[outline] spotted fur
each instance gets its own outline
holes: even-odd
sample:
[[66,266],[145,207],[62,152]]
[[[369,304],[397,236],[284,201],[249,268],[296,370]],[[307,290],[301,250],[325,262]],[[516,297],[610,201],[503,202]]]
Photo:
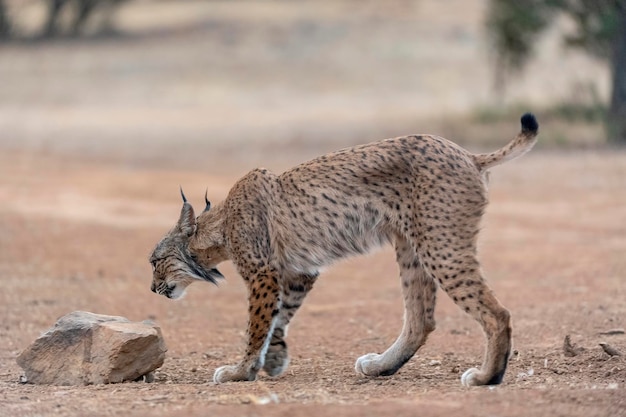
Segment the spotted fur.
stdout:
[[526,114],[521,118],[522,130],[508,145],[493,153],[473,154],[445,139],[431,135],[406,136],[340,150],[302,164],[280,175],[261,169],[253,170],[236,183],[222,203],[209,210],[210,205],[196,218],[193,208],[185,199],[179,220],[173,229],[159,242],[150,259],[154,269],[152,291],[177,299],[194,279],[215,282],[222,275],[214,268],[222,261],[231,260],[247,284],[249,302],[246,349],[241,363],[216,369],[214,382],[254,380],[262,367],[271,377],[281,374],[287,367],[289,359],[285,340],[287,325],[313,286],[321,268],[348,256],[362,254],[387,243],[394,244],[399,267],[405,308],[403,329],[394,344],[381,354],[370,353],[357,359],[355,367],[358,373],[368,376],[391,375],[412,357],[435,328],[434,312],[437,286],[443,289],[456,304],[480,323],[488,340],[482,367],[469,369],[462,375],[462,383],[469,386],[501,383],[511,348],[510,312],[502,306],[484,280],[477,257],[476,244],[480,220],[487,203],[485,170],[529,151],[536,141],[538,126],[533,114]]

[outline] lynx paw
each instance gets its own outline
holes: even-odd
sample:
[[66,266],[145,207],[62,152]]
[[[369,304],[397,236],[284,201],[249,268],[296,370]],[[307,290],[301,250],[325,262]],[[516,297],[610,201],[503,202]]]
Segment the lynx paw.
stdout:
[[496,385],[501,383],[503,379],[505,371],[504,369],[496,374],[491,376],[480,370],[476,368],[471,368],[464,372],[461,378],[461,384],[468,387],[472,386],[489,385]]
[[242,370],[240,366],[222,366],[216,370],[213,377],[214,383],[218,384],[233,381],[254,381],[257,375],[251,372]]
[[476,368],[470,368],[462,374],[461,379],[462,386],[463,385],[467,387],[479,385],[481,385],[477,383],[477,377],[480,373],[480,370]]
[[[286,346],[285,347],[279,346],[270,346],[266,354],[265,358],[265,362],[263,368],[268,375],[272,377],[278,376],[282,374],[287,368],[289,364],[290,360]],[[275,347],[277,349],[271,349]]]
[[461,375],[461,384],[467,387],[484,385],[488,384],[488,377],[485,373],[480,370],[476,368],[470,368]]
[[374,353],[370,353],[365,355],[358,358],[355,364],[355,368],[356,372],[360,374],[365,376],[374,377],[378,376],[382,374],[384,370],[380,364],[382,355]]

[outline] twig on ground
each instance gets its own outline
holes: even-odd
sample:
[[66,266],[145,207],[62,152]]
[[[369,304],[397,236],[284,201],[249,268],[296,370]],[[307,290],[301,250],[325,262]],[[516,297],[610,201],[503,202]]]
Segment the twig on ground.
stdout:
[[624,329],[610,329],[610,330],[599,332],[598,335],[622,335],[626,333]]
[[572,344],[570,339],[570,335],[566,335],[564,339],[563,346],[564,355],[568,357],[572,357],[576,356],[584,351],[584,348],[580,347],[576,347],[578,346]]

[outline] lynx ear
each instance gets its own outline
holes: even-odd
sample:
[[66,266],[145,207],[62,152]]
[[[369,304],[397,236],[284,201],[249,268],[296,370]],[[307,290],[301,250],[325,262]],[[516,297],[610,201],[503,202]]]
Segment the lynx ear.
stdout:
[[195,233],[196,229],[196,222],[194,210],[192,206],[188,203],[184,203],[180,213],[180,217],[178,223],[178,228],[187,236],[191,236]]
[[188,203],[181,188],[181,195],[183,199],[183,206],[181,210],[180,217],[177,225],[180,230],[184,234],[189,237],[195,233],[196,229],[196,220],[194,210],[190,203]]

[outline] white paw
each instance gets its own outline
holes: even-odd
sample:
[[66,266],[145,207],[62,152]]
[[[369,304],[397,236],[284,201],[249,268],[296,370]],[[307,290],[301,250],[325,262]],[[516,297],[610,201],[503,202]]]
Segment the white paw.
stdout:
[[461,382],[463,386],[469,387],[473,386],[480,385],[479,381],[481,372],[479,369],[475,368],[470,368],[462,374],[461,378]]
[[358,358],[355,364],[355,371],[360,374],[366,376],[374,377],[375,376],[379,376],[381,371],[380,368],[380,363],[382,355],[374,353],[369,353]]
[[221,367],[216,369],[214,373],[213,379],[214,383],[218,384],[226,382],[228,380],[226,376],[227,375],[231,373],[228,368],[233,368],[230,366],[223,366]]
[[249,374],[242,373],[238,366],[222,366],[216,370],[213,377],[214,383],[219,384],[232,381],[238,381],[253,380],[254,378],[251,379]]

